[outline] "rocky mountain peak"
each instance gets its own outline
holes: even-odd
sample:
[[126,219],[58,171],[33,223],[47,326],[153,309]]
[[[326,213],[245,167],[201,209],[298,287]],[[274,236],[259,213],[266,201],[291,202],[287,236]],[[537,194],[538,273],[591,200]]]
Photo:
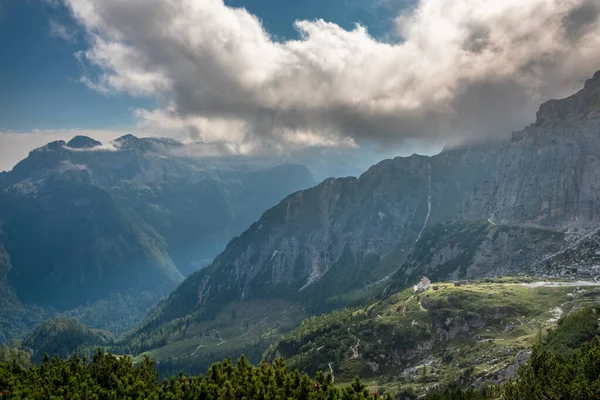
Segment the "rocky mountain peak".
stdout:
[[62,140],[58,140],[50,142],[49,143],[41,147],[35,149],[29,154],[34,153],[38,153],[48,151],[59,151],[63,149],[66,144],[66,142]]
[[81,135],[77,135],[69,141],[66,145],[71,148],[78,149],[87,149],[102,145],[102,143],[89,137]]
[[592,78],[587,80],[585,84],[584,88],[588,90],[597,90],[600,86],[600,70],[596,72]]
[[536,125],[541,125],[548,122],[564,120],[600,118],[600,70],[592,78],[586,81],[584,88],[577,93],[564,99],[558,99],[550,100],[542,104],[537,114]]
[[65,142],[61,140],[57,140],[35,149],[30,152],[28,157],[17,163],[9,175],[5,175],[4,178],[0,178],[0,188],[27,179],[41,179],[56,168],[67,156],[68,150]]
[[140,140],[140,139],[135,136],[131,134],[126,134],[114,140],[113,142],[117,145],[122,148],[133,148],[138,147]]

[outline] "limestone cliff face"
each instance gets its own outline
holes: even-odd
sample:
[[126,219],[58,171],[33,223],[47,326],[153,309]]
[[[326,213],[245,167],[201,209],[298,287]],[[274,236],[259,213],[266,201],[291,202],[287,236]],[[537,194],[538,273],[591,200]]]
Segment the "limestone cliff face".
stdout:
[[476,189],[472,196],[465,201],[464,216],[477,219],[486,215],[498,223],[540,226],[558,229],[586,229],[596,227],[600,218],[600,204],[597,197],[600,192],[600,98],[600,73],[596,73],[594,77],[586,82],[584,89],[569,98],[549,101],[540,106],[535,123],[514,134],[510,144],[499,149],[497,171],[486,185]]
[[394,275],[387,291],[398,290],[419,280],[424,275],[435,281],[446,280],[472,279],[521,274],[547,255],[560,251],[565,245],[565,233],[536,228],[498,225],[488,221],[474,221],[458,220],[438,224],[430,229],[414,247],[408,259]]
[[[270,210],[242,236],[233,240],[227,250],[218,257],[213,266],[213,270],[229,270],[233,272],[229,285],[236,285],[241,295],[254,295],[281,285],[289,287],[292,291],[301,292],[318,282],[341,262],[348,275],[370,273],[362,270],[362,266],[376,261],[393,250],[395,246],[410,246],[417,238],[424,227],[428,212],[429,160],[425,157],[414,156],[382,163],[370,169],[359,179],[327,180],[317,187],[291,195],[276,207]],[[347,287],[353,285],[349,279],[342,279]],[[220,279],[218,284],[226,284]]]
[[[360,286],[386,272],[375,267],[380,259],[395,250],[398,254],[407,253],[411,247],[423,234],[428,226],[438,221],[456,218],[462,208],[462,199],[489,178],[486,164],[492,156],[481,151],[471,152],[456,151],[447,153],[435,158],[416,156],[383,161],[370,169],[358,179],[327,180],[317,187],[294,194],[272,209],[240,237],[233,240],[225,251],[215,261],[213,269],[234,272],[224,281],[220,278],[218,284],[224,287],[237,286],[240,295],[264,294],[264,290],[284,285],[295,291],[301,292],[318,283],[330,273],[337,275],[335,283],[339,291]],[[253,293],[253,287],[261,291]]]

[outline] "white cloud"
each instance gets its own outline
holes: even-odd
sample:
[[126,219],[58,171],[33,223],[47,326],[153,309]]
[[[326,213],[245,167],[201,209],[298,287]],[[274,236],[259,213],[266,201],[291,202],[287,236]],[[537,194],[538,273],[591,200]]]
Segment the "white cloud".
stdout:
[[572,92],[600,66],[600,0],[423,0],[394,20],[402,42],[396,44],[382,43],[371,37],[363,26],[350,31],[321,20],[295,22],[302,39],[282,42],[271,39],[257,17],[242,9],[229,8],[220,0],[64,0],[89,36],[89,48],[80,55],[92,65],[101,69],[100,75],[83,77],[91,87],[106,92],[123,92],[160,99],[163,108],[136,111],[145,129],[170,129],[202,141],[221,143],[232,152],[248,153],[268,142],[275,150],[310,146],[353,146],[367,140],[383,143],[419,140],[457,143],[478,138],[502,136],[530,121],[540,101]]
[[78,129],[58,130],[40,130],[36,129],[29,132],[0,131],[0,171],[7,170],[11,170],[18,162],[27,157],[30,151],[53,141],[60,140],[68,141],[75,136],[80,135],[90,136],[106,145],[112,140],[123,135],[123,131],[95,130],[82,130]]
[[54,19],[49,19],[49,32],[51,36],[57,37],[66,41],[72,43],[76,41],[76,33],[68,28],[67,26],[61,23]]

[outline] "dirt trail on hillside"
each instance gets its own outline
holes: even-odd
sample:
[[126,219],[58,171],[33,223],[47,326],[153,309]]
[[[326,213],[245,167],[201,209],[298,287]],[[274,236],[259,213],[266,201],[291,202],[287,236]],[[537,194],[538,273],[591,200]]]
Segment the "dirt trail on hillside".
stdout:
[[335,379],[332,367],[332,362],[331,362],[328,364],[332,378],[332,382],[333,384]]
[[359,358],[359,355],[358,348],[360,344],[360,339],[359,339],[354,335],[350,332],[350,328],[348,328],[348,332],[352,338],[353,338],[356,340],[356,344],[352,346],[350,348],[353,353],[352,357],[349,358],[351,359]]
[[526,283],[519,284],[526,287],[534,288],[541,287],[587,287],[600,287],[600,282],[588,281],[561,282],[537,281],[538,282]]

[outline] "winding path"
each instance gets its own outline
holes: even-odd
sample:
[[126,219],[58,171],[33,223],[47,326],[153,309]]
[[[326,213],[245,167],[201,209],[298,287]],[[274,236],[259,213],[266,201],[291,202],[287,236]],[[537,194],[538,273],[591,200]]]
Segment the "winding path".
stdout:
[[201,343],[189,356],[190,357],[194,356],[198,351],[199,349],[203,347],[203,344],[205,339],[203,336]]
[[356,340],[356,344],[352,346],[350,348],[353,353],[352,357],[349,358],[351,359],[359,358],[359,355],[358,348],[360,344],[360,339],[359,339],[354,335],[350,332],[350,328],[348,328],[348,332],[352,338],[353,338]]
[[220,342],[216,344],[207,345],[205,346],[203,345],[204,341],[204,337],[201,343],[188,357],[192,357],[193,356],[202,348],[207,347],[216,347],[220,346],[225,343],[227,342],[221,338],[220,339],[219,338]]

